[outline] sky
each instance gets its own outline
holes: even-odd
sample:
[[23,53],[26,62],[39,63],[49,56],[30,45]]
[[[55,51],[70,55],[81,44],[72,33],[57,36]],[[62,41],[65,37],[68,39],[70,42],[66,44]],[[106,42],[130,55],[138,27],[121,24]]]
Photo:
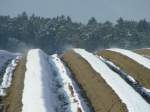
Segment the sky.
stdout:
[[98,21],[103,22],[108,20],[114,22],[120,17],[123,17],[124,19],[131,20],[137,20],[144,19],[144,18],[149,21],[150,21],[150,0],[0,0],[0,15],[5,15],[16,16],[24,11],[25,11],[30,15],[34,13],[36,15],[44,17],[54,17],[62,15],[69,16],[75,21],[81,22],[85,22],[86,23],[91,17],[95,17]]

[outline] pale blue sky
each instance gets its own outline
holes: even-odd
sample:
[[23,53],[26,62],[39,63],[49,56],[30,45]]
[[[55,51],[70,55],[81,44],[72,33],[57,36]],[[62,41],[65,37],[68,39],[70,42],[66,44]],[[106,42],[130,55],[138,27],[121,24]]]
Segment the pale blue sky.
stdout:
[[122,18],[133,20],[137,20],[145,18],[149,21],[150,21],[150,0],[0,0],[0,15],[8,15],[15,16],[20,13],[24,11],[25,11],[29,14],[35,13],[33,14],[46,17],[53,17],[64,14],[64,15],[69,16],[71,16],[74,21],[88,22],[87,21],[88,19],[93,16],[94,17],[99,21],[103,21],[102,22],[107,20],[114,21],[118,19],[120,17],[124,17]]

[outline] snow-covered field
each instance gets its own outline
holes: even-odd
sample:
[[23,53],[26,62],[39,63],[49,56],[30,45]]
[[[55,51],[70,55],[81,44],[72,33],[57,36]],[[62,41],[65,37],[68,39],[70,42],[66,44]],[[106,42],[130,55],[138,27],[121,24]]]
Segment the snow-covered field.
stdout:
[[114,69],[116,73],[120,73],[118,74],[122,76],[121,77],[125,80],[131,85],[132,85],[133,88],[135,88],[135,90],[141,94],[145,99],[146,100],[149,102],[150,96],[150,90],[144,87],[143,85],[139,84],[139,82],[135,80],[132,76],[126,73],[119,67],[112,62],[108,60],[103,58],[104,57],[98,56],[99,58],[111,68],[113,68],[113,71]]
[[[111,70],[106,64],[97,57],[90,53],[82,49],[75,49],[73,50],[77,53],[87,61],[95,71],[101,75],[101,76],[106,82],[115,92],[120,98],[121,99],[123,103],[125,103],[129,112],[150,112],[150,106],[136,91],[127,83],[116,73]],[[136,57],[136,59],[139,58],[137,59],[141,58],[139,59],[142,61],[146,58],[139,57]],[[129,57],[131,55],[130,53]]]
[[1,71],[3,66],[7,61],[12,59],[16,57],[16,55],[12,53],[2,50],[0,50],[0,71]]
[[25,74],[24,86],[22,102],[23,106],[22,108],[22,112],[81,112],[79,111],[85,112],[89,112],[89,110],[83,98],[78,94],[79,90],[77,86],[75,84],[70,77],[70,73],[69,72],[60,60],[57,55],[55,55],[49,56],[42,51],[38,49],[33,49],[28,52],[26,66],[27,70]]
[[140,64],[145,67],[149,69],[150,69],[150,60],[146,58],[145,57],[140,55],[128,50],[116,48],[111,48],[113,49],[106,49],[108,50],[120,53],[126,56]]
[[34,50],[30,50],[28,53],[27,57],[26,70],[27,68],[25,75],[24,84],[24,88],[23,92],[22,101],[23,106],[22,108],[22,112],[54,112],[54,106],[55,102],[54,95],[51,90],[52,86],[51,88],[52,83],[50,77],[51,79],[50,74],[51,74],[50,67],[48,61],[48,57],[45,53],[38,49]]
[[[80,91],[80,90],[72,79],[71,77],[71,73],[69,71],[64,65],[57,55],[55,54],[50,57],[50,61],[53,66],[53,71],[54,69],[57,74],[57,81],[61,83],[61,87],[57,90],[60,91],[57,93],[63,93],[64,99],[67,103],[68,101],[68,105],[66,105],[66,109],[62,110],[65,112],[78,112],[79,110],[83,112],[89,112],[88,105],[87,107],[86,103],[83,98],[79,95]],[[61,109],[58,110],[61,111]]]
[[[11,86],[11,84],[13,73],[16,67],[19,60],[20,60],[21,56],[16,56],[16,59],[15,57],[7,67],[3,76],[1,85],[0,86],[0,96],[5,96],[6,94],[6,90],[5,92],[6,88],[7,88]],[[7,56],[6,58],[8,58]]]

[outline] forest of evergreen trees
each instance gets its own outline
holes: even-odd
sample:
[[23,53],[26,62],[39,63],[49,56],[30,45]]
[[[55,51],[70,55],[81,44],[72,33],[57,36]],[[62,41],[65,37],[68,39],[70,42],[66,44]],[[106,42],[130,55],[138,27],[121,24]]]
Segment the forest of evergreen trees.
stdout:
[[16,17],[4,16],[0,16],[0,49],[5,49],[5,50],[21,52],[25,51],[31,48],[40,48],[49,53],[61,52],[69,48],[73,47],[77,47],[84,48],[90,51],[94,51],[98,49],[105,48],[114,47],[118,47],[130,49],[145,47],[150,47],[150,22],[146,21],[145,19],[138,21],[125,20],[122,18],[120,18],[114,23],[107,21],[103,23],[97,22],[97,20],[93,17],[89,20],[87,24],[83,24],[78,22],[73,22],[70,17],[63,16],[63,15],[58,17],[52,18],[46,18],[35,16],[36,15],[29,16],[24,12]]

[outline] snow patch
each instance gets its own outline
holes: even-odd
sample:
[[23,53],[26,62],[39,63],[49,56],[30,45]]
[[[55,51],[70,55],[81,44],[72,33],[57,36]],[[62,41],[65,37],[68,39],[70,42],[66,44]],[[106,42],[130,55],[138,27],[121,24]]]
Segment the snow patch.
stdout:
[[13,59],[14,58],[19,54],[14,54],[4,50],[0,50],[0,70],[1,72],[4,65],[7,61]]
[[147,68],[150,69],[150,60],[140,55],[128,50],[116,48],[111,48],[113,49],[108,49],[106,50],[117,52],[122,54],[137,62],[138,63]]
[[150,112],[150,106],[136,91],[127,83],[117,74],[110,69],[106,64],[97,57],[90,53],[82,49],[74,49],[74,51],[86,60],[96,72],[100,74],[109,86],[112,87],[112,88],[118,96],[119,96],[123,103],[125,103],[129,112],[142,112],[144,109],[144,112]]
[[[63,91],[60,93],[64,93],[67,95],[65,95],[67,99],[68,105],[67,107],[70,108],[68,112],[78,112],[80,110],[83,112],[89,112],[88,106],[87,105],[83,98],[79,95],[80,90],[79,89],[75,83],[71,78],[71,74],[70,73],[58,57],[57,55],[53,55],[51,56],[53,63],[51,62],[53,65],[53,68],[55,65],[55,71],[57,71],[58,77],[57,75],[59,82],[63,82],[60,84],[62,84],[62,88],[61,86],[60,91]],[[66,109],[65,112],[67,112]],[[49,60],[51,61],[51,59]]]
[[12,80],[13,74],[13,73],[17,65],[17,64],[21,58],[21,56],[18,56],[14,59],[13,59],[6,69],[3,77],[3,80],[0,86],[0,96],[5,96],[6,95],[6,91],[5,91],[9,86],[10,88]]
[[69,76],[70,75],[69,73],[57,55],[55,55],[49,56],[42,51],[38,49],[33,49],[28,52],[26,66],[27,70],[25,74],[24,86],[22,102],[23,106],[22,108],[22,112],[78,112],[82,111],[83,112],[89,112],[88,108],[84,102],[84,98],[83,100],[78,93],[77,86],[75,86],[75,84]]
[[108,64],[117,69],[117,70],[122,72],[128,79],[129,80],[134,83],[136,83],[136,80],[131,76],[122,71],[120,67],[117,66],[112,62],[108,60],[103,58],[104,57],[99,56],[99,57],[103,62]]
[[51,86],[52,84],[50,75],[51,75],[50,67],[48,61],[48,56],[42,51],[38,49],[33,49],[29,51],[27,57],[26,69],[27,69],[25,74],[24,87],[22,101],[23,106],[22,108],[22,112],[55,112],[54,109],[55,99],[53,99],[54,94],[51,91]]
[[108,59],[103,58],[100,56],[99,58],[105,63],[114,71],[119,75],[128,83],[143,97],[149,104],[150,102],[150,90],[145,88],[145,87],[140,84],[139,83],[139,82],[134,79],[131,75],[126,73],[122,70],[121,69],[121,68],[117,66],[113,63],[112,62],[107,60]]

